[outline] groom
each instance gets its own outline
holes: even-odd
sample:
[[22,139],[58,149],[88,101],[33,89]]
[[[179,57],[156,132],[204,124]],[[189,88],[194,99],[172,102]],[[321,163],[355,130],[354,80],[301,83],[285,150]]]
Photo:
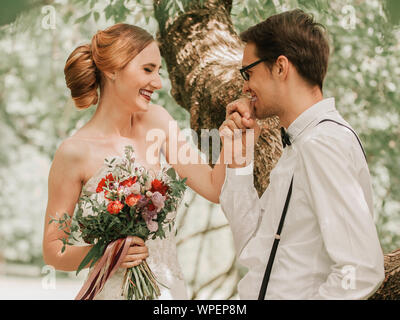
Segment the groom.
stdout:
[[260,199],[253,185],[253,164],[245,166],[234,162],[226,167],[226,178],[220,197],[221,206],[231,226],[239,263],[248,268],[248,272],[238,284],[240,299],[366,299],[376,291],[384,277],[383,255],[374,223],[371,183],[367,162],[359,139],[348,123],[336,111],[334,98],[323,99],[322,88],[328,65],[329,46],[321,26],[300,9],[275,15],[243,32],[240,37],[246,44],[243,56],[241,73],[245,81],[243,91],[251,95],[252,99],[241,99],[227,105],[227,118],[220,128],[220,132],[238,129],[253,129],[260,132],[255,120],[278,115],[282,128],[284,152],[270,175],[270,184]]

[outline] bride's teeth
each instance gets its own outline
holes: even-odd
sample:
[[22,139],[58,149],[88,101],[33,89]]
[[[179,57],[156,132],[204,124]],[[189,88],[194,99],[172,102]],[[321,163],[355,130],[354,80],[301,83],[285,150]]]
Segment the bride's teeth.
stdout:
[[253,102],[257,100],[257,97],[256,96],[252,96],[251,101]]
[[141,89],[140,91],[139,89],[139,93],[148,96],[146,97],[151,97],[151,93],[147,91]]

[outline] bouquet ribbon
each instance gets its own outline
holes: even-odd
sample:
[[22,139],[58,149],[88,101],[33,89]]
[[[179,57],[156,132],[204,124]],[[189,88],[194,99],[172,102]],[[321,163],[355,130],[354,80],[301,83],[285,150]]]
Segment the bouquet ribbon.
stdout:
[[90,273],[88,278],[85,282],[78,294],[75,298],[75,300],[93,300],[96,295],[102,290],[106,282],[117,270],[121,264],[132,242],[133,238],[131,235],[126,238],[116,240],[108,244],[104,253],[102,257],[95,267]]

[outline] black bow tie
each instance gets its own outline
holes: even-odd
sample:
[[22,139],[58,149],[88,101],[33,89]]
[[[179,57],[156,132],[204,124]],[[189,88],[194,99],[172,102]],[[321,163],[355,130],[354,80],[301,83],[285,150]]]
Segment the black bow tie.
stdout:
[[287,144],[288,145],[290,146],[291,144],[290,137],[289,135],[283,127],[281,127],[281,136],[283,148],[285,148]]

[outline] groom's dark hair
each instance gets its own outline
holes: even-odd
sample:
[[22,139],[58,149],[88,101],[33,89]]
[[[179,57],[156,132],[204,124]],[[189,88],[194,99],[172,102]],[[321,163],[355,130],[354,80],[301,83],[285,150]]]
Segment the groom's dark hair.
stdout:
[[258,57],[266,59],[265,63],[271,69],[277,58],[281,55],[286,56],[291,63],[295,66],[299,74],[312,85],[318,85],[322,91],[323,81],[327,71],[329,55],[329,44],[325,34],[325,27],[314,21],[314,17],[299,9],[296,9],[271,16],[264,21],[239,34],[243,42],[256,44],[256,53]]

